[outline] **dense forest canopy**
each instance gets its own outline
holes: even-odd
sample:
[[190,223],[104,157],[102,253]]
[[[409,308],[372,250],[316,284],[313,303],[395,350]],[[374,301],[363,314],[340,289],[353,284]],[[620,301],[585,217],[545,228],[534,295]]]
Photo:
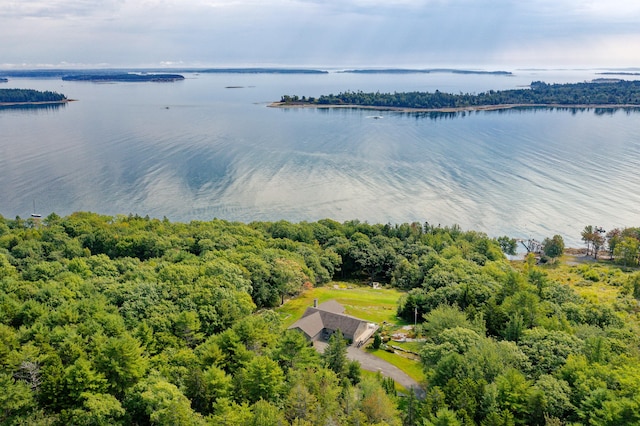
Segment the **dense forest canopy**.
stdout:
[[605,80],[603,81],[587,83],[549,84],[540,81],[532,82],[529,88],[498,91],[491,90],[477,94],[451,94],[438,91],[432,92],[368,93],[360,91],[354,92],[349,91],[336,94],[322,95],[318,98],[283,95],[280,101],[286,104],[338,105],[371,106],[378,107],[432,109],[463,108],[503,105],[559,105],[563,106],[600,105],[640,105],[640,81]]
[[[323,220],[296,224],[284,221],[244,224],[219,220],[185,223],[131,216],[108,217],[92,213],[75,213],[65,218],[52,214],[43,219],[0,219],[0,420],[0,424],[162,425],[166,424],[257,425],[397,425],[630,424],[640,422],[640,361],[637,321],[640,273],[587,265],[573,267],[569,278],[555,278],[552,270],[537,266],[533,255],[514,267],[499,249],[508,239],[494,240],[479,232],[419,223],[388,225]],[[297,331],[283,329],[281,318],[270,309],[310,287],[323,285],[336,278],[365,282],[378,281],[405,291],[397,310],[411,325],[418,312],[417,343],[426,375],[425,398],[399,397],[386,380],[361,373],[357,363],[344,360],[345,347],[339,336],[331,339],[327,354],[320,357]],[[592,283],[617,289],[615,302],[607,304],[580,296],[569,284],[585,287]],[[639,234],[625,230],[617,234],[628,245]]]
[[38,102],[61,102],[67,99],[64,94],[48,91],[39,91],[31,89],[0,89],[0,103],[15,103]]

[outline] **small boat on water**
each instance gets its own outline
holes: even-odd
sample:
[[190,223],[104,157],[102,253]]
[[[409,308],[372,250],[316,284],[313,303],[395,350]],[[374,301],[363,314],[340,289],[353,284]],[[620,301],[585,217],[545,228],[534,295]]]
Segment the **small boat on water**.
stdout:
[[33,202],[33,213],[31,215],[32,218],[41,218],[42,216],[41,214],[37,213],[35,213],[36,209],[35,208],[35,199]]

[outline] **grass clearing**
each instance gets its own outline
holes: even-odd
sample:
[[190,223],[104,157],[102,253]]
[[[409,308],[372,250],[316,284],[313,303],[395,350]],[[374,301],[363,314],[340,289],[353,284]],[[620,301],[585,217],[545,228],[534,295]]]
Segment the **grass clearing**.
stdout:
[[322,287],[317,287],[306,291],[293,299],[286,301],[284,305],[276,309],[283,317],[283,324],[288,327],[301,317],[307,307],[313,306],[314,299],[318,299],[319,303],[334,299],[345,307],[346,314],[372,322],[380,324],[384,322],[396,324],[405,324],[396,316],[398,299],[404,294],[396,289],[383,288],[377,289],[367,286],[344,282],[332,282]]
[[619,266],[604,261],[575,262],[575,258],[567,258],[571,263],[559,262],[553,265],[541,267],[553,281],[569,285],[577,294],[590,301],[598,304],[611,305],[619,298],[623,283],[628,279],[628,273],[623,271]]

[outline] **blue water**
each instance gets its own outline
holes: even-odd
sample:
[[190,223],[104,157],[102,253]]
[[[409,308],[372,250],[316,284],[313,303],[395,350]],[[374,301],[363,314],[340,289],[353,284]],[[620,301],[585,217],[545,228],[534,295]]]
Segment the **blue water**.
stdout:
[[272,220],[311,221],[328,217],[340,221],[356,218],[373,223],[424,221],[483,231],[489,235],[539,239],[559,233],[571,245],[580,245],[580,232],[586,224],[610,227],[639,226],[640,186],[636,175],[640,161],[640,113],[632,111],[560,110],[522,110],[445,115],[394,113],[351,110],[279,109],[266,106],[284,94],[314,96],[348,90],[379,91],[439,90],[456,93],[516,88],[534,81],[572,82],[589,80],[598,76],[588,71],[516,71],[516,76],[433,74],[399,75],[360,75],[350,74],[302,75],[186,74],[187,80],[175,83],[134,83],[100,84],[40,79],[14,79],[0,86],[59,91],[78,101],[54,109],[0,109],[0,215],[29,217],[35,200],[37,213],[65,215],[78,210],[114,215],[134,213],[179,221],[221,219],[245,221]]

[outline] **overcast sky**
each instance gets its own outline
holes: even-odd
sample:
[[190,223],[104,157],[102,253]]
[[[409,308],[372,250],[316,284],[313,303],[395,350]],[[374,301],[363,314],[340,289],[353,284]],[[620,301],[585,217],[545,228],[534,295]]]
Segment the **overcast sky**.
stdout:
[[208,66],[401,67],[438,67],[443,66],[489,68],[556,67],[640,67],[640,1],[636,0],[77,0],[3,0],[0,9],[0,67],[109,67]]

